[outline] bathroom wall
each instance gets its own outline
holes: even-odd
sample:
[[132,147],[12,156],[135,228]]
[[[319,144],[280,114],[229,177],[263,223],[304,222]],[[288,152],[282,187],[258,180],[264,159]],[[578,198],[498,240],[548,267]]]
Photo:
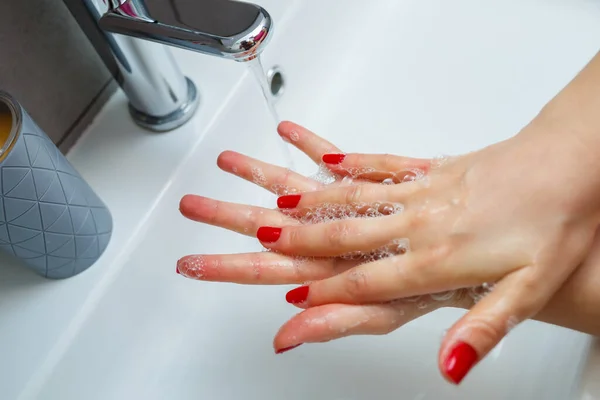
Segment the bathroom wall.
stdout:
[[37,0],[15,1],[1,0],[0,5],[0,88],[9,92],[17,98],[63,152],[71,146],[116,87],[116,83],[62,0]]

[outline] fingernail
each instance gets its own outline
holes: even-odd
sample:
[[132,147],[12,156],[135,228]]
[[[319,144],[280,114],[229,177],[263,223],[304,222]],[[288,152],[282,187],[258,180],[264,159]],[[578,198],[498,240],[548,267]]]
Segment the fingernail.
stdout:
[[282,229],[281,228],[267,227],[260,227],[257,232],[257,237],[261,242],[268,243],[273,243],[278,241],[280,237]]
[[458,342],[448,355],[443,365],[445,374],[457,385],[461,382],[471,369],[476,362],[477,362],[478,356],[474,348],[468,344],[462,342]]
[[302,343],[297,345],[296,345],[281,349],[277,350],[276,349],[276,354],[282,354],[289,351],[294,349],[302,345]]
[[299,304],[304,303],[307,299],[309,292],[309,286],[301,286],[301,287],[294,289],[290,291],[286,294],[286,301],[291,304]]
[[327,164],[339,164],[343,162],[346,156],[345,154],[326,154],[322,156],[322,161]]
[[282,209],[291,209],[297,207],[301,198],[301,195],[297,194],[293,195],[288,195],[282,196],[278,198],[277,203],[278,207]]

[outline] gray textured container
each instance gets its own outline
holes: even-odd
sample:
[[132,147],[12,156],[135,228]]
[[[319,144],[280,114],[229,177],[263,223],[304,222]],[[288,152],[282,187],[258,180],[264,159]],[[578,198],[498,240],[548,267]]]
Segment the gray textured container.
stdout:
[[89,268],[101,255],[108,245],[112,231],[112,218],[105,205],[51,141],[41,130],[14,98],[5,92],[0,91],[0,112],[9,110],[12,115],[12,130],[0,156],[0,249],[21,259],[26,266],[44,277],[56,279],[71,277]]

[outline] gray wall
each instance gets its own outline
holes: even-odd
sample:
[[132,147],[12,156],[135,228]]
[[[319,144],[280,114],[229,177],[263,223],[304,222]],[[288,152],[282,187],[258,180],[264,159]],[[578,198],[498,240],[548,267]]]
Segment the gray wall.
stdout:
[[0,0],[0,88],[9,92],[18,99],[40,126],[64,152],[70,147],[108,97],[117,88],[111,76],[87,38],[64,4],[62,0],[32,0],[18,1]]

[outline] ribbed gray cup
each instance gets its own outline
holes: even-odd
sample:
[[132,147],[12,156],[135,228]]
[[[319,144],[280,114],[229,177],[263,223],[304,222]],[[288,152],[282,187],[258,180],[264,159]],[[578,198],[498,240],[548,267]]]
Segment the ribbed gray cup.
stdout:
[[0,162],[0,249],[21,259],[26,266],[42,276],[54,279],[69,278],[89,268],[101,255],[108,245],[112,231],[112,218],[106,206],[41,129],[35,123],[15,99],[5,92],[0,91],[0,102],[8,106],[12,113],[14,137],[5,157]]

